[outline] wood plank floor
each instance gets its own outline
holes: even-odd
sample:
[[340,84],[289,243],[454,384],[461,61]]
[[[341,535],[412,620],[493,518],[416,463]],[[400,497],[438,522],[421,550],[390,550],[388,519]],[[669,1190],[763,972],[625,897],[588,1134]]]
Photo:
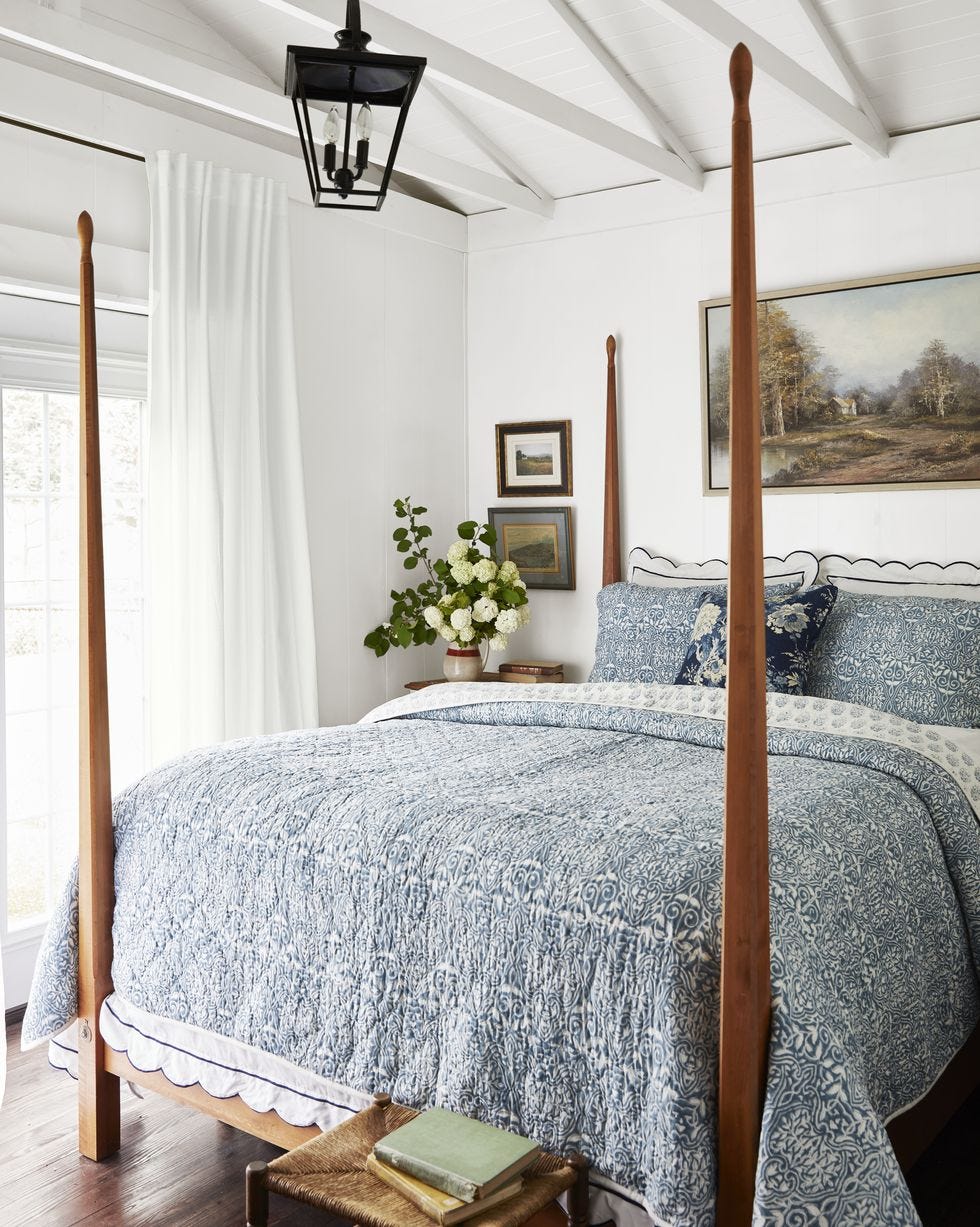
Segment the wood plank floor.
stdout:
[[[123,1150],[111,1160],[98,1165],[78,1157],[75,1147],[75,1094],[67,1076],[48,1069],[45,1047],[23,1055],[19,1050],[19,1026],[8,1028],[8,1092],[0,1117],[0,1222],[9,1227],[243,1227],[243,1169],[251,1159],[268,1159],[279,1153],[272,1147],[159,1096],[140,1101],[123,1091]],[[980,1148],[980,1092],[963,1109],[912,1172],[909,1182],[925,1227],[976,1227],[980,1222],[980,1184],[977,1177]],[[280,1201],[273,1205],[273,1227],[332,1227],[324,1215]]]

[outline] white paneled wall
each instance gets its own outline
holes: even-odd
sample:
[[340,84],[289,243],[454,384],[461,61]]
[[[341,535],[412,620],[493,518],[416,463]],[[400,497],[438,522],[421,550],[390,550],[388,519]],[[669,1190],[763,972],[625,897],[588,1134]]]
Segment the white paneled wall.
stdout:
[[359,718],[372,706],[399,692],[405,680],[440,674],[440,654],[436,648],[392,651],[382,662],[361,645],[364,635],[388,615],[390,590],[418,582],[421,574],[404,570],[392,542],[394,498],[407,495],[429,508],[434,550],[441,550],[453,537],[464,506],[464,255],[336,216],[324,230],[322,214],[295,205],[291,217],[295,258],[296,326],[318,642],[321,722],[331,724]]
[[[496,501],[493,426],[498,421],[569,416],[573,422],[578,580],[576,593],[533,593],[534,625],[512,645],[517,654],[565,659],[577,680],[591,668],[595,628],[594,597],[600,582],[601,560],[605,336],[614,331],[620,339],[621,436],[626,544],[651,543],[678,560],[727,555],[727,499],[702,495],[698,301],[728,292],[728,174],[712,175],[704,198],[683,214],[641,224],[645,204],[656,218],[656,188],[639,189],[639,204],[623,191],[620,206],[563,202],[556,223],[568,235],[548,241],[538,228],[508,223],[498,215],[471,220],[468,365],[470,511],[476,516]],[[980,147],[977,124],[955,136],[937,133],[901,139],[887,169],[865,169],[852,151],[830,151],[757,167],[759,287],[764,290],[980,261]],[[765,499],[766,543],[772,553],[799,548],[892,558],[980,561],[980,490],[770,495]]]

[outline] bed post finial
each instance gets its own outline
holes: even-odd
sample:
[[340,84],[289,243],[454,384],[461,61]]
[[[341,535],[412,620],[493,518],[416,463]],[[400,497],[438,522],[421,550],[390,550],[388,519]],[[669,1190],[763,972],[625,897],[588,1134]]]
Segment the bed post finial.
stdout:
[[91,216],[86,210],[78,216],[77,229],[81,250],[81,257],[83,261],[91,258],[94,233],[94,226]]
[[80,245],[80,374],[79,431],[80,449],[79,728],[80,802],[79,806],[78,1001],[79,1036],[78,1069],[79,1149],[88,1159],[101,1160],[118,1151],[120,1143],[119,1080],[106,1071],[105,1048],[99,1028],[99,1015],[104,998],[111,992],[112,924],[114,901],[114,854],[110,778],[105,605],[94,280],[92,256],[93,222],[85,211],[77,219]]
[[621,522],[621,500],[619,466],[618,427],[618,403],[616,366],[617,344],[615,336],[610,335],[606,341],[607,363],[607,389],[603,563],[602,586],[620,582],[622,578]]
[[753,78],[753,60],[748,48],[744,43],[738,43],[734,49],[730,61],[730,82],[735,109],[734,114],[736,119],[750,121],[749,102]]
[[771,1004],[768,849],[768,779],[760,406],[752,134],[749,100],[752,76],[751,54],[740,44],[731,57],[731,79],[734,107],[732,130],[732,222],[730,566],[721,977],[721,1009],[718,1125],[718,1227],[749,1227],[752,1221],[761,1124],[766,1081]]

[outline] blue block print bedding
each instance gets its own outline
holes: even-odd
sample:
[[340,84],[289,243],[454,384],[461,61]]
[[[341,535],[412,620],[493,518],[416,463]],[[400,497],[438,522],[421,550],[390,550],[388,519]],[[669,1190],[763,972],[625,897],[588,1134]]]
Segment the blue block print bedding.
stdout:
[[[697,687],[598,685],[439,687],[387,705],[360,725],[242,741],[197,752],[154,772],[116,799],[115,991],[138,1008],[240,1040],[354,1089],[385,1089],[407,1104],[446,1106],[525,1133],[552,1150],[579,1149],[657,1225],[711,1227],[714,1208],[724,693]],[[758,1224],[911,1225],[919,1223],[883,1123],[926,1092],[980,1018],[977,977],[980,948],[980,773],[969,753],[926,729],[868,709],[801,696],[770,696],[773,1027],[756,1204]],[[48,932],[25,1024],[28,1042],[55,1034],[75,1016],[77,889],[72,883]]]

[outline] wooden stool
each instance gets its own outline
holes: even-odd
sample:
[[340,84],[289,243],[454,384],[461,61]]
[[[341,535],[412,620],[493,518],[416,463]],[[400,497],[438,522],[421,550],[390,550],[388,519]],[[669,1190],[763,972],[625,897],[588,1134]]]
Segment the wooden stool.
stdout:
[[[420,1114],[414,1110],[392,1103],[388,1095],[376,1095],[372,1106],[355,1115],[352,1119],[266,1164],[253,1161],[246,1170],[246,1227],[267,1227],[269,1219],[269,1192],[315,1207],[364,1227],[432,1227],[433,1220],[365,1169],[365,1163],[376,1142]],[[519,1195],[473,1218],[474,1227],[532,1227],[547,1227],[566,1218],[553,1204],[559,1195],[568,1192],[567,1227],[588,1227],[588,1162],[578,1154],[567,1160],[542,1154],[524,1174],[524,1187]]]

